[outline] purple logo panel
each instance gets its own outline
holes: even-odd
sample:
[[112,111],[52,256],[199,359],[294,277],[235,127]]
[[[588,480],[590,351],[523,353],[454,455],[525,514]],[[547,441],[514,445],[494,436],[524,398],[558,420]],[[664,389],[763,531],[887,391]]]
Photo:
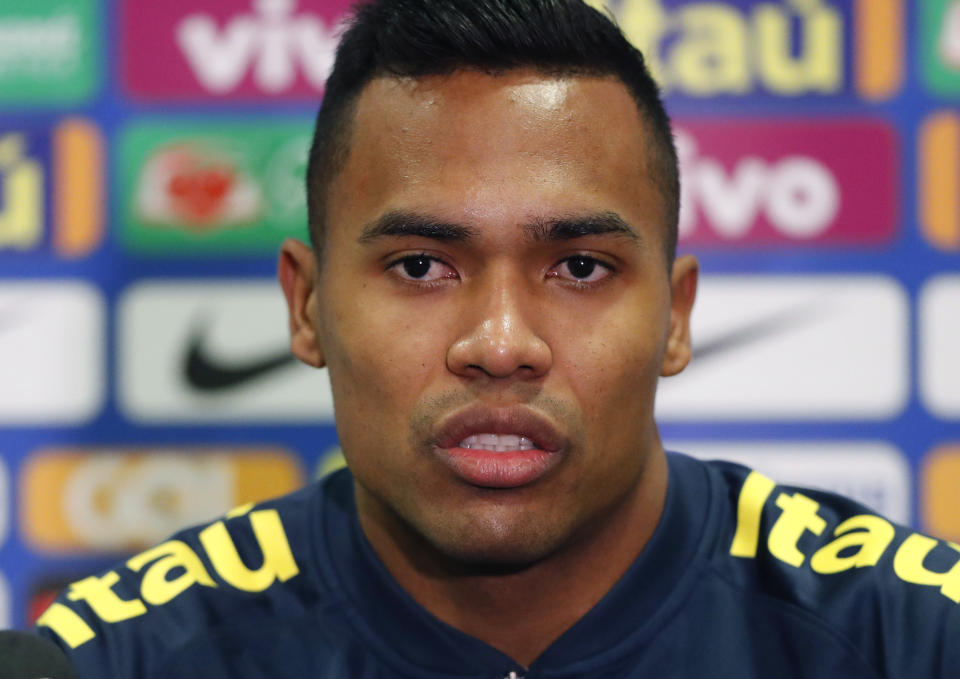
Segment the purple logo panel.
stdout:
[[122,42],[125,87],[137,98],[155,100],[196,100],[200,99],[245,100],[318,100],[332,65],[341,21],[350,4],[348,0],[165,0],[127,0],[123,3]]
[[894,131],[885,123],[873,120],[810,121],[737,119],[705,122],[679,121],[677,125],[677,144],[681,162],[682,207],[680,225],[680,241],[687,246],[747,245],[752,246],[867,246],[887,243],[893,240],[898,212],[898,144]]

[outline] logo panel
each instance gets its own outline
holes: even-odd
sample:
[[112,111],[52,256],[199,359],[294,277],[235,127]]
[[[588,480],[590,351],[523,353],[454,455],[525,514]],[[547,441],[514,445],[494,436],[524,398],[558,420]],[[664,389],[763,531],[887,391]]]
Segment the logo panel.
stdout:
[[933,114],[924,121],[919,131],[918,167],[919,219],[923,234],[932,245],[945,250],[960,251],[960,115],[953,112],[942,111]]
[[632,42],[640,49],[665,93],[695,97],[734,96],[782,97],[856,95],[871,99],[886,99],[896,93],[903,79],[904,7],[902,0],[854,0],[850,2],[828,2],[824,0],[781,0],[777,3],[746,0],[707,3],[684,0],[592,0],[591,5],[609,7]]
[[212,99],[235,100],[272,99],[317,101],[332,66],[341,18],[350,6],[349,0],[173,0],[163,2],[149,0],[127,0],[122,7],[124,80],[129,91],[137,97],[148,99]]
[[898,152],[894,129],[879,121],[805,122],[790,120],[769,121],[736,119],[697,123],[680,121],[675,134],[681,167],[681,187],[680,240],[688,246],[816,246],[871,245],[889,242],[893,238],[897,215],[897,180]]
[[50,552],[89,551],[133,551],[156,543],[188,525],[209,521],[238,505],[265,500],[292,491],[304,482],[299,466],[292,454],[277,448],[238,448],[224,449],[179,447],[175,448],[49,449],[36,452],[25,463],[21,479],[21,529],[34,548]]
[[9,629],[13,627],[12,610],[11,593],[9,584],[3,573],[0,573],[0,629]]
[[960,95],[960,3],[955,0],[925,0],[918,5],[921,11],[922,35],[920,42],[925,75],[928,86],[936,93],[946,95]]
[[898,415],[908,399],[909,324],[908,301],[903,290],[895,280],[879,276],[730,276],[704,276],[693,314],[693,361],[682,374],[661,381],[657,397],[657,417],[666,420],[795,420],[882,419]]
[[9,535],[12,496],[10,487],[9,474],[7,466],[1,453],[0,456],[0,549],[2,549]]
[[670,443],[668,449],[684,452],[704,460],[721,459],[739,463],[756,470],[783,484],[822,489],[837,493],[858,501],[880,514],[900,523],[910,525],[912,476],[906,459],[901,451],[885,443],[873,442],[852,443],[839,441],[793,442],[778,441],[706,443],[690,441]]
[[957,490],[960,485],[960,444],[954,443],[941,446],[930,452],[922,462],[920,472],[920,508],[924,530],[944,539],[960,542],[960,514],[957,510]]
[[105,388],[105,308],[101,294],[89,284],[73,281],[20,282],[8,280],[0,283],[0,385],[0,425],[71,424],[85,422],[96,415],[102,404]]
[[151,422],[297,421],[329,424],[333,422],[333,404],[326,373],[298,363],[289,352],[287,309],[278,285],[272,280],[256,281],[238,279],[213,282],[179,282],[147,281],[126,291],[119,309],[119,387],[121,408],[133,419]]
[[96,0],[5,0],[0,7],[0,104],[55,104],[76,103],[91,96],[98,83],[101,58],[99,52],[101,42],[98,16],[102,11]]
[[120,166],[124,169],[122,192],[125,198],[123,242],[132,250],[145,253],[246,252],[276,253],[279,244],[286,236],[307,237],[306,199],[304,185],[311,131],[309,122],[285,124],[264,121],[260,124],[176,125],[165,123],[142,124],[128,130],[123,137]]
[[81,119],[67,119],[51,130],[0,129],[0,251],[31,251],[48,249],[63,257],[78,257],[88,254],[99,244],[102,235],[104,194],[103,185],[103,145],[99,131],[93,124]]
[[926,407],[937,416],[953,419],[960,418],[960,356],[957,351],[960,346],[960,316],[957,312],[960,307],[960,275],[939,276],[928,282],[921,291],[918,302],[920,395]]

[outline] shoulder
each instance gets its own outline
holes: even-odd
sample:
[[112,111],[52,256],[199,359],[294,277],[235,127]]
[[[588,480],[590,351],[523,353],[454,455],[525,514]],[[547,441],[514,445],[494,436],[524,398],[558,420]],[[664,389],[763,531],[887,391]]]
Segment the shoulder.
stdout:
[[948,676],[945,668],[960,662],[954,641],[960,634],[960,545],[930,537],[884,518],[856,502],[829,492],[781,485],[758,472],[730,463],[705,463],[719,493],[717,512],[723,514],[710,571],[746,597],[762,600],[764,607],[821,628],[857,654],[881,676],[904,677],[911,675],[930,677]]
[[219,627],[302,616],[309,608],[323,605],[328,593],[317,566],[317,546],[314,537],[323,507],[325,491],[321,484],[314,484],[292,494],[257,505],[244,505],[209,523],[184,530],[163,543],[134,556],[107,572],[70,584],[36,622],[40,633],[57,642],[69,655],[82,676],[148,676],[170,652]]

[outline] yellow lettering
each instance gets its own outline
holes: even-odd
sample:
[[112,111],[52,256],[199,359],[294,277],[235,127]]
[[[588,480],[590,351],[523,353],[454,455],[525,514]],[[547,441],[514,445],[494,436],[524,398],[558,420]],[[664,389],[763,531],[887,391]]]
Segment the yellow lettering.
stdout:
[[109,623],[115,623],[142,615],[147,612],[145,606],[139,599],[125,600],[121,599],[111,588],[120,580],[118,574],[112,571],[100,578],[92,576],[70,585],[67,597],[72,601],[84,600],[88,603],[98,617]]
[[801,22],[802,44],[800,57],[792,57],[791,20],[780,6],[766,3],[758,5],[754,15],[757,50],[756,63],[763,81],[767,87],[776,92],[793,95],[808,91],[829,93],[839,90],[842,84],[843,24],[839,12],[817,0],[789,0]]
[[730,549],[731,556],[752,558],[756,556],[759,538],[760,525],[763,507],[776,485],[774,481],[756,471],[752,471],[745,480],[739,495],[737,517],[737,528]]
[[4,176],[2,197],[0,203],[4,208],[0,213],[0,246],[11,246],[25,249],[35,246],[41,238],[43,229],[43,170],[38,162],[24,158],[25,142],[21,135],[12,134],[0,137],[0,173]]
[[[937,540],[918,534],[912,534],[903,543],[896,552],[893,565],[895,574],[904,581],[912,584],[940,586],[940,593],[956,603],[960,603],[960,559],[946,572],[929,571],[923,564],[926,558],[938,544]],[[952,543],[946,543],[955,551],[960,552],[960,546]]]
[[[623,0],[619,3],[618,20],[625,34],[643,54],[653,76],[666,93],[676,86],[690,95],[739,94],[748,92],[760,82],[778,95],[795,95],[807,92],[835,93],[843,87],[844,26],[841,12],[822,0],[787,0],[757,3],[751,15],[729,3],[713,2],[687,2],[676,8],[665,8],[661,0]],[[594,6],[615,5],[601,0],[589,0]],[[795,26],[799,26],[799,38],[795,39]]]
[[[823,574],[837,573],[856,567],[875,566],[895,536],[895,529],[889,522],[877,516],[859,515],[842,522],[833,532],[837,538],[820,549],[811,558],[810,565],[814,571]],[[841,558],[840,553],[850,548],[859,548],[855,553]]]
[[255,506],[255,503],[251,502],[236,507],[232,509],[225,514],[226,518],[233,518],[245,515]]
[[[156,561],[144,575],[141,585],[141,596],[149,603],[155,605],[165,604],[194,584],[199,584],[209,587],[216,587],[215,583],[207,572],[198,556],[184,542],[173,540],[160,545],[128,560],[127,565],[132,571],[140,571],[146,564]],[[168,580],[170,572],[180,567],[185,571],[173,580]]]
[[739,12],[725,5],[703,3],[693,5],[679,13],[679,20],[683,30],[682,37],[671,52],[669,57],[674,77],[684,90],[695,95],[711,95],[723,92],[738,93],[748,92],[751,85],[747,47],[747,27]]
[[81,617],[68,607],[59,603],[53,603],[37,620],[35,625],[49,628],[68,644],[71,648],[75,648],[92,639],[96,636],[94,632]]
[[826,527],[826,523],[817,513],[820,504],[799,493],[788,495],[783,493],[778,496],[776,503],[783,511],[771,530],[768,539],[768,547],[771,554],[788,564],[799,567],[806,557],[797,549],[797,545],[804,532],[810,531],[817,535],[821,534]]
[[618,18],[620,26],[626,36],[643,54],[645,63],[654,79],[666,90],[670,84],[670,77],[660,58],[660,49],[661,41],[669,27],[668,18],[658,0],[623,0]]
[[251,570],[244,564],[224,523],[220,521],[204,529],[200,534],[200,539],[217,573],[229,584],[244,591],[259,592],[268,588],[275,580],[286,581],[299,573],[277,510],[259,510],[251,513],[250,518],[256,540],[262,553],[263,564],[257,571]]

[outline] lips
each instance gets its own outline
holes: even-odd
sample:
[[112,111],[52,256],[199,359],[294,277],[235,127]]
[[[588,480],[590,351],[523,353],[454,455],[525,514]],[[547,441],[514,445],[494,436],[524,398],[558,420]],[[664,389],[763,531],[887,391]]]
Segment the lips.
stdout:
[[439,458],[456,476],[472,485],[485,488],[509,489],[530,485],[546,475],[561,459],[566,440],[553,424],[544,417],[528,409],[519,407],[496,409],[478,407],[462,411],[446,419],[439,429],[435,438],[435,450]]

